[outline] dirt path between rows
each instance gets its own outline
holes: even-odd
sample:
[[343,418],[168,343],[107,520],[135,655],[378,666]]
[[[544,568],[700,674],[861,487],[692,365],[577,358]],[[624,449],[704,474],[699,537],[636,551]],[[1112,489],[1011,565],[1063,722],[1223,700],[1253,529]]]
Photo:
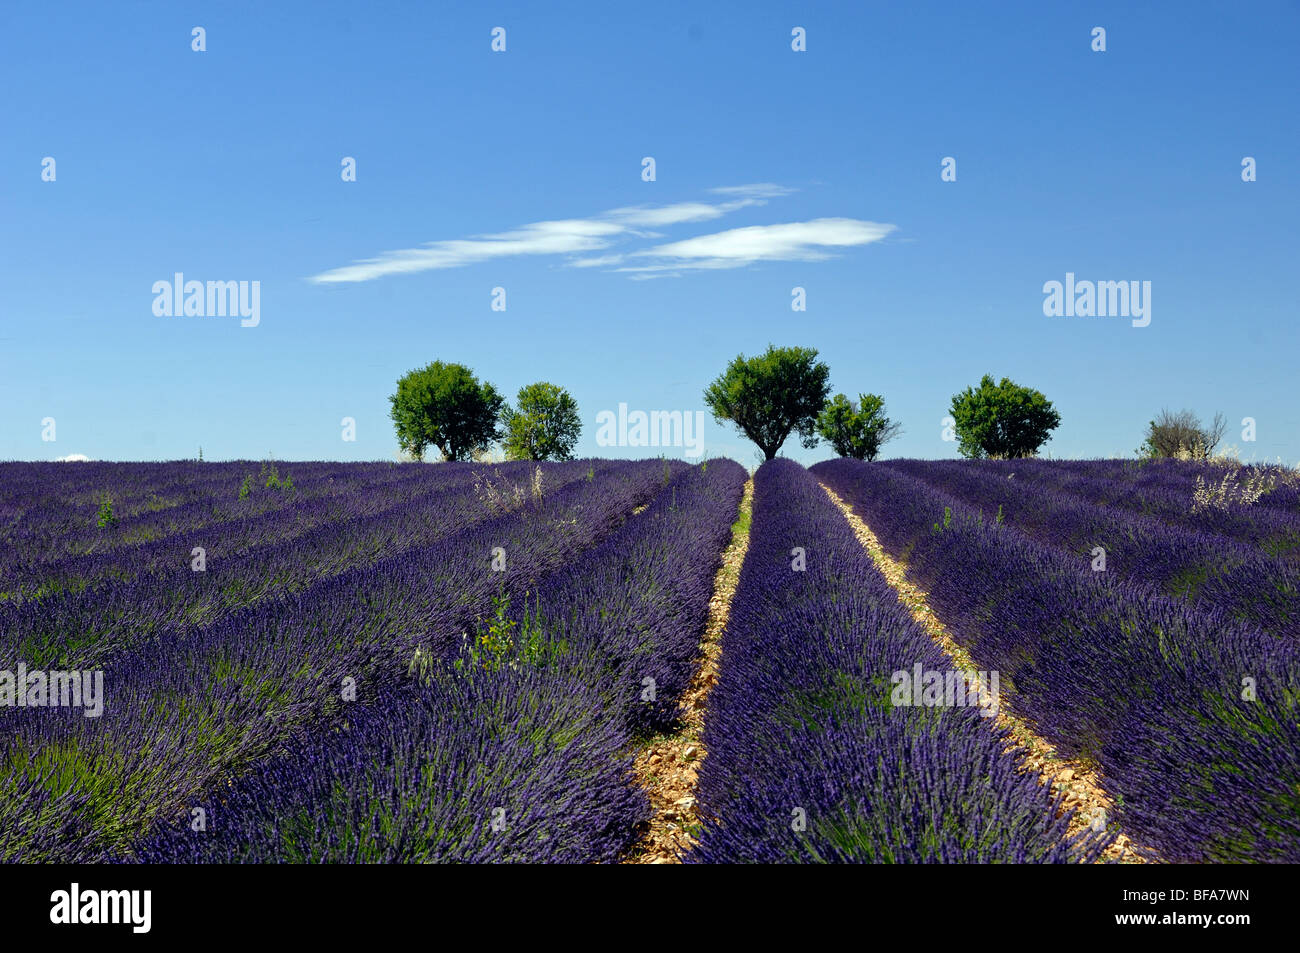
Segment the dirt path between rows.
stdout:
[[716,681],[721,650],[721,637],[726,625],[742,565],[748,549],[754,487],[752,476],[745,484],[737,521],[715,577],[708,618],[700,648],[698,668],[681,700],[681,718],[676,731],[652,738],[638,750],[635,761],[635,775],[650,797],[653,816],[639,843],[630,850],[623,862],[645,864],[681,863],[681,853],[694,846],[698,823],[695,794],[699,766],[706,753],[700,740],[707,696]]
[[[1103,810],[1108,818],[1112,812],[1112,801],[1101,786],[1096,772],[1082,762],[1061,757],[1050,743],[1039,735],[1023,720],[1008,712],[1005,706],[999,706],[995,723],[1010,730],[1012,742],[1026,750],[1026,765],[1065,796],[1061,810],[1075,809],[1067,837],[1085,830]],[[887,554],[871,530],[833,490],[823,484],[823,489],[845,516],[857,537],[913,617],[961,670],[976,672],[977,667],[967,651],[959,645],[929,607],[927,593],[906,579],[904,565]],[[1147,863],[1127,835],[1121,832],[1100,859],[1104,862]],[[1141,852],[1155,857],[1155,853],[1144,847]]]

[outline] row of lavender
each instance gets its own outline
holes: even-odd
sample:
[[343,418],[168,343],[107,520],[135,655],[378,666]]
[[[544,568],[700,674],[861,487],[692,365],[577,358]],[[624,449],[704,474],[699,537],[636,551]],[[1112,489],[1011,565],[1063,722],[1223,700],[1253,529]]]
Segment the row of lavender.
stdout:
[[[0,540],[6,545],[0,555],[0,567],[37,563],[62,556],[124,545],[221,519],[274,511],[303,499],[359,490],[369,491],[390,481],[442,478],[431,474],[412,474],[412,468],[389,464],[299,463],[277,465],[279,477],[293,476],[295,492],[267,492],[265,484],[270,473],[255,461],[205,464],[183,463],[149,464],[85,463],[0,463]],[[105,498],[111,501],[116,525],[100,527],[97,516]],[[241,499],[243,481],[253,477],[249,492]]]
[[[1063,462],[1033,459],[1008,461],[974,461],[967,464],[970,468],[1081,499],[1086,502],[1148,516],[1194,532],[1213,534],[1256,547],[1272,555],[1300,558],[1300,507],[1272,506],[1290,487],[1278,484],[1277,475],[1256,469],[1203,465],[1190,484],[1182,470],[1152,463],[1139,467],[1128,461],[1113,461],[1081,471],[1069,468]],[[1253,487],[1260,491],[1273,487],[1251,503],[1242,502],[1241,492]],[[1225,490],[1216,501],[1212,495],[1216,487]]]
[[313,725],[334,724],[349,705],[406,678],[413,657],[445,659],[454,653],[461,632],[477,631],[495,595],[520,592],[614,530],[635,507],[651,501],[686,466],[654,462],[608,464],[602,479],[581,479],[512,511],[453,528],[438,540],[317,581],[296,594],[273,598],[163,639],[147,639],[115,655],[105,681],[106,704],[101,718],[62,708],[7,709],[0,735],[0,859],[85,860],[126,849],[156,825],[216,791]]
[[[184,484],[179,492],[126,516],[116,507],[114,521],[100,526],[94,511],[77,513],[75,527],[52,540],[39,531],[10,536],[0,557],[1,596],[12,602],[92,585],[105,578],[122,578],[189,566],[193,546],[202,545],[212,556],[228,555],[294,537],[330,523],[378,514],[441,490],[471,485],[486,468],[468,464],[449,464],[445,466],[373,469],[373,465],[360,465],[343,473],[300,474],[301,481],[291,493],[262,489],[239,500],[243,477],[236,470],[214,480],[206,471]],[[134,465],[123,465],[110,472],[101,485],[129,484]],[[515,463],[491,468],[508,478],[523,475],[529,464]]]
[[128,856],[146,862],[594,862],[614,860],[627,849],[649,808],[631,775],[630,751],[633,734],[664,728],[674,721],[708,611],[712,576],[735,513],[746,474],[731,461],[718,461],[680,474],[649,508],[572,562],[544,576],[500,610],[485,644],[430,661],[415,682],[381,685],[371,700],[345,713],[338,724],[296,737],[288,753],[268,759],[226,791],[203,802],[210,822],[196,832],[188,814],[156,831]]
[[1109,459],[1051,461],[1025,460],[1014,461],[1011,466],[1026,464],[1034,468],[1040,467],[1070,476],[1108,481],[1139,492],[1154,491],[1159,494],[1174,490],[1181,491],[1185,500],[1190,500],[1197,486],[1221,482],[1226,474],[1238,480],[1254,479],[1274,487],[1253,505],[1259,510],[1274,510],[1292,516],[1300,516],[1300,482],[1295,471],[1280,464],[1264,464],[1241,468],[1230,462],[1184,461],[1168,459],[1119,460]]
[[687,859],[700,862],[1057,862],[1094,860],[1109,838],[1090,833],[1067,842],[1068,812],[1056,817],[1060,805],[980,708],[896,705],[894,673],[947,673],[952,664],[912,619],[814,477],[793,461],[776,459],[757,471],[750,546],[723,639],[720,678],[710,697],[703,742],[708,753],[699,776],[699,804],[704,825],[699,845]]
[[898,460],[886,466],[918,478],[980,510],[986,522],[1005,522],[1044,544],[1074,554],[1076,565],[1146,584],[1154,590],[1279,635],[1300,636],[1300,562],[1268,554],[1256,546],[1208,531],[1172,524],[1161,519],[1095,504],[1033,480],[1023,480],[1017,471],[953,461]]
[[[209,624],[235,610],[269,598],[286,598],[336,574],[428,544],[494,514],[476,481],[483,479],[479,470],[459,469],[429,477],[418,473],[414,488],[403,485],[378,486],[371,497],[393,496],[392,505],[348,508],[338,517],[303,530],[298,518],[315,503],[255,519],[262,544],[235,550],[225,541],[245,539],[244,526],[225,522],[207,525],[179,536],[76,560],[75,574],[98,579],[97,583],[28,600],[0,604],[0,659],[22,659],[35,666],[103,665],[115,653],[149,638],[170,639],[198,624]],[[553,492],[588,476],[593,480],[612,471],[609,463],[564,463],[546,468],[543,493]],[[492,479],[502,486],[529,479],[526,467],[509,464],[493,469]],[[42,580],[58,579],[61,565],[45,565],[31,570]],[[195,543],[206,543],[203,571],[195,571],[192,554]]]
[[[909,576],[929,592],[932,607],[981,666],[1000,671],[1003,696],[1063,752],[1095,763],[1120,812],[1120,820],[1137,842],[1152,845],[1168,860],[1191,862],[1300,861],[1300,648],[1209,606],[1169,598],[1111,572],[1092,572],[1087,562],[996,521],[986,513],[891,466],[840,460],[817,465],[812,472],[851,503],[893,554],[906,558]],[[1052,512],[1061,519],[1071,510],[1063,503]]]

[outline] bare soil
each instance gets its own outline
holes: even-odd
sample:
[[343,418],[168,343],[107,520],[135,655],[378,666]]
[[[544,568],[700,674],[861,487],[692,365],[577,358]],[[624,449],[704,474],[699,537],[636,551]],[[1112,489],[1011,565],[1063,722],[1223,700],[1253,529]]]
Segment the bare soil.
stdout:
[[[1113,801],[1105,791],[1095,770],[1084,762],[1063,757],[1026,722],[999,705],[995,723],[1010,730],[1012,745],[1021,749],[1026,769],[1037,773],[1043,781],[1065,795],[1060,813],[1073,809],[1075,813],[1070,823],[1067,837],[1082,832],[1105,810],[1105,818],[1111,817]],[[929,606],[927,593],[906,578],[905,566],[887,554],[872,531],[833,490],[823,484],[823,489],[844,514],[857,537],[913,617],[950,658],[959,670],[971,672],[978,670],[968,652],[957,643]],[[1158,856],[1149,847],[1136,845],[1121,831],[1101,858],[1101,862],[1145,863]]]
[[630,850],[623,862],[646,864],[681,863],[680,855],[695,844],[699,826],[696,804],[696,785],[699,766],[706,754],[701,738],[707,697],[717,678],[722,634],[726,626],[739,575],[748,547],[753,498],[753,478],[745,484],[737,522],[715,577],[707,624],[701,641],[696,672],[682,699],[680,720],[675,731],[649,739],[636,753],[635,775],[650,797],[653,816],[639,843]]

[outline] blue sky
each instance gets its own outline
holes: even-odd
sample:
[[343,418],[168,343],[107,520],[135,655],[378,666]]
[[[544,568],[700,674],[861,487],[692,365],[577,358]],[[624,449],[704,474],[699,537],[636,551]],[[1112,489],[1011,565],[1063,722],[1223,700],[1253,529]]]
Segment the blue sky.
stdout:
[[[596,414],[607,409],[704,411],[700,393],[735,354],[760,352],[769,343],[815,346],[831,368],[834,391],[881,393],[904,431],[887,456],[956,456],[940,428],[951,396],[987,372],[1044,390],[1064,419],[1045,452],[1066,457],[1130,454],[1160,407],[1225,413],[1246,459],[1300,459],[1296,266],[1300,147],[1300,4],[1127,4],[655,4],[163,3],[7,5],[0,38],[0,459],[167,459],[183,457],[381,459],[397,450],[386,401],[401,373],[435,359],[464,362],[507,394],[543,378],[570,388],[585,420],[579,454],[633,456],[661,451],[596,446]],[[1045,317],[1043,284],[1070,273],[1085,281],[1151,281],[1151,324],[1136,329],[1126,317]],[[152,286],[179,271],[189,280],[260,281],[260,319],[154,315]],[[754,463],[753,445],[708,418],[705,452]],[[806,462],[830,455],[789,440],[784,452]],[[1256,418],[1257,441],[1241,443],[1238,420]],[[957,181],[940,181],[942,158],[956,158]],[[1255,157],[1258,181],[1242,182],[1242,157]],[[341,181],[342,157],[356,158],[356,182]],[[806,289],[807,311],[791,311],[793,287]],[[806,29],[806,52],[791,50],[792,28]],[[193,27],[206,29],[206,52],[191,50]],[[656,181],[642,181],[642,157],[655,157]],[[1106,28],[1106,52],[1090,49],[1095,26]],[[342,417],[356,419],[356,441],[342,441]],[[506,52],[491,51],[495,26],[506,28]],[[491,310],[493,288],[506,289],[506,311]],[[41,181],[45,156],[55,159],[56,181]],[[45,417],[56,420],[55,441],[42,441]]]

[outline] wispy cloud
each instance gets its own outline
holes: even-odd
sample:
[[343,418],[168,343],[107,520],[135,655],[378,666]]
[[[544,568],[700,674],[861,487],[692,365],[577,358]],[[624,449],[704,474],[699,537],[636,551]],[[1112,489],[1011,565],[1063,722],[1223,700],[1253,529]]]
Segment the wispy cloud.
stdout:
[[784,196],[794,193],[795,189],[771,183],[757,183],[745,185],[713,188],[709,191],[714,194],[729,195],[738,195],[753,198],[760,198],[764,199]]
[[78,453],[74,453],[61,457],[55,458],[55,462],[90,462],[91,458],[86,455]]
[[625,232],[627,227],[612,222],[584,219],[571,219],[533,223],[509,232],[479,236],[469,239],[433,242],[417,248],[392,251],[314,276],[311,280],[318,283],[361,282],[391,275],[460,267],[497,258],[527,255],[550,255],[589,252],[607,247],[610,239]]
[[605,217],[630,226],[659,227],[711,220],[721,217],[728,212],[752,204],[759,204],[758,200],[745,200],[719,204],[692,202],[656,207],[644,206],[621,208],[605,213]]
[[863,245],[880,241],[897,229],[895,225],[845,218],[823,218],[810,221],[743,227],[660,245],[632,253],[629,257],[661,260],[644,265],[629,265],[617,270],[643,272],[688,269],[722,269],[739,267],[759,261],[816,261],[832,257],[832,250]]
[[[815,260],[831,256],[825,249],[865,244],[885,237],[895,226],[838,218],[734,229],[629,252],[611,250],[617,240],[663,238],[652,230],[715,220],[739,209],[764,205],[770,200],[796,191],[770,182],[711,189],[723,200],[682,202],[667,205],[619,207],[592,217],[531,223],[507,232],[427,243],[419,247],[393,250],[312,276],[314,283],[362,282],[393,275],[460,267],[501,258],[535,255],[574,256],[566,264],[579,268],[608,268],[638,278],[677,276],[683,269],[692,270],[739,267],[759,260]],[[629,264],[629,259],[653,259],[644,264]]]
[[625,256],[616,254],[571,260],[568,264],[572,267],[578,267],[582,268],[591,267],[603,267],[615,265],[623,261]]

